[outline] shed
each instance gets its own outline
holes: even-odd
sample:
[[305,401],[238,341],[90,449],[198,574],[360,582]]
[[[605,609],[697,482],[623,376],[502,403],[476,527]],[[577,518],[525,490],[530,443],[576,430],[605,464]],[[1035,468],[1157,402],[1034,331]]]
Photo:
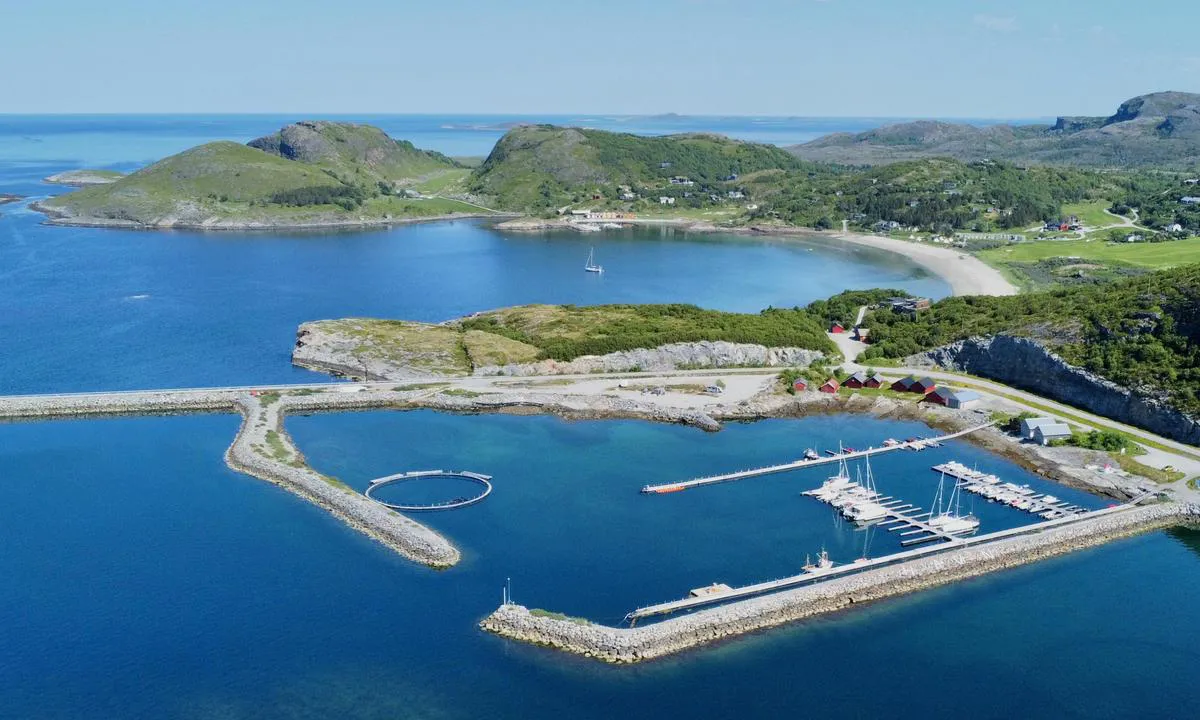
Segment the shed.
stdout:
[[911,375],[896,381],[891,386],[892,391],[907,392],[911,391],[913,384],[917,382],[917,379]]
[[950,388],[944,387],[938,387],[926,394],[925,399],[930,402],[949,407],[954,397],[954,391]]
[[886,382],[882,375],[876,373],[865,381],[864,387],[871,388],[881,388],[884,384]]
[[835,334],[840,334],[845,332],[845,329],[843,325],[837,322],[833,322],[830,327],[829,332]]
[[794,391],[804,391],[807,389],[808,385],[807,381],[802,378],[797,378],[792,384]]
[[1023,439],[1034,439],[1034,433],[1037,428],[1044,425],[1048,425],[1059,424],[1059,421],[1053,417],[1043,417],[1025,418],[1020,421],[1020,434]]
[[835,378],[829,378],[819,389],[820,392],[835,394],[841,388],[840,382]]
[[936,383],[932,378],[927,377],[914,381],[908,391],[924,394],[930,394],[936,387]]
[[865,373],[861,372],[856,372],[844,382],[844,387],[855,388],[860,388],[865,387],[867,380]]
[[1053,423],[1051,424],[1039,425],[1034,431],[1033,439],[1039,444],[1044,445],[1048,445],[1050,441],[1070,437],[1072,433],[1069,427],[1063,423]]
[[982,397],[978,392],[971,390],[955,390],[950,400],[949,407],[959,409],[968,409],[976,406],[981,402]]

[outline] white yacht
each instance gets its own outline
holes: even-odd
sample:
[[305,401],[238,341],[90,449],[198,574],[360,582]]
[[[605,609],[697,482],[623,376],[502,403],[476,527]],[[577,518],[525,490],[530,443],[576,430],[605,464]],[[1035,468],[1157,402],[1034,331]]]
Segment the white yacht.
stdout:
[[584,268],[586,272],[601,274],[604,272],[603,267],[595,263],[594,256],[594,248],[590,248],[588,258]]

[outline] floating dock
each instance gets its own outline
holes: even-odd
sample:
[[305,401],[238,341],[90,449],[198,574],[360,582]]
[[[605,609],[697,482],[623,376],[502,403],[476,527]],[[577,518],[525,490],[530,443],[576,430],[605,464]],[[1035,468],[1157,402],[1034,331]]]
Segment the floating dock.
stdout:
[[974,470],[956,460],[932,466],[932,470],[961,482],[962,490],[984,497],[992,502],[999,502],[1014,508],[1037,515],[1046,520],[1054,520],[1059,518],[1085,514],[1088,510],[1080,506],[1065,502],[1052,495],[1039,493],[1028,486],[1002,481],[998,476]]
[[734,481],[812,467],[900,450],[920,450],[993,426],[993,421],[953,433],[936,437],[903,442],[878,448],[870,448],[866,450],[840,453],[827,457],[804,459],[782,464],[693,479],[687,481],[644,486],[640,491],[645,494],[667,494],[697,487]]
[[1041,534],[1048,530],[1130,511],[1148,496],[1142,495],[1125,504],[1027,525],[968,538],[953,538],[953,542],[908,550],[874,559],[862,559],[843,565],[735,588],[726,591],[690,597],[639,608],[625,615],[625,621],[634,624],[641,619],[772,593],[779,590],[818,583],[872,569],[903,564],[916,559],[951,551],[990,544],[1004,539]]

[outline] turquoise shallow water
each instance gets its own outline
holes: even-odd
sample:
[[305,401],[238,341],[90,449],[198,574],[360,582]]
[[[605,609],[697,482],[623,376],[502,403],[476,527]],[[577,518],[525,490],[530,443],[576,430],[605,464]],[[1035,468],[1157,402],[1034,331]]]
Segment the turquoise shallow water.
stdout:
[[[290,419],[289,428],[316,467],[361,488],[370,477],[405,469],[461,466],[496,475],[496,493],[478,507],[424,518],[463,547],[464,563],[444,573],[418,568],[280,489],[227,470],[221,458],[238,425],[232,415],[0,424],[0,718],[230,718],[891,717],[901,712],[936,717],[1193,717],[1200,702],[1193,683],[1200,633],[1191,602],[1200,594],[1200,534],[1158,533],[1042,564],[761,634],[643,666],[615,669],[486,636],[474,624],[497,605],[506,576],[518,601],[611,623],[636,605],[669,599],[716,580],[738,584],[791,573],[823,545],[839,561],[894,549],[894,536],[856,532],[799,492],[826,474],[816,470],[655,498],[636,494],[642,484],[793,458],[807,446],[864,445],[926,431],[918,425],[842,416],[734,425],[717,434],[630,421],[566,422],[547,417],[461,416],[414,412],[335,415]],[[687,301],[735,311],[794,305],[847,288],[888,284],[939,297],[946,285],[892,256],[853,254],[797,243],[633,232],[600,236],[502,236],[472,222],[340,235],[215,235],[50,228],[20,205],[0,209],[0,393],[319,380],[287,364],[296,324],[308,319],[368,314],[436,320],[513,302]],[[36,196],[62,191],[38,181],[52,172],[88,164],[128,169],[205,139],[256,136],[279,126],[281,118],[7,118],[0,118],[0,191]],[[1034,485],[1041,481],[967,444],[879,459],[874,469],[887,492],[927,505],[935,487],[929,464],[953,457]],[[478,155],[500,134],[492,119],[382,119],[382,124],[425,147]],[[802,125],[711,121],[688,127],[636,127],[638,131],[722,130],[757,139],[795,142]],[[986,530],[1029,520],[1016,511],[977,503]],[[594,279],[578,269],[592,243],[610,273]]]

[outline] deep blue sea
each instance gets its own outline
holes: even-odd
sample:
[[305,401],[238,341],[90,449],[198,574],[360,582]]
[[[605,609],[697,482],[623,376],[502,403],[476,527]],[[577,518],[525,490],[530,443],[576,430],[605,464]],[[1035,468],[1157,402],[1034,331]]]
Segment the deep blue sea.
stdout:
[[[854,530],[801,492],[828,473],[810,470],[653,498],[636,493],[641,485],[793,458],[807,446],[860,445],[926,432],[922,425],[843,415],[731,425],[719,433],[630,421],[568,422],[549,417],[451,415],[420,411],[293,417],[288,428],[315,467],[362,489],[369,478],[405,469],[455,466],[495,475],[496,490],[484,504],[423,518],[463,548],[463,564],[443,573],[417,568],[288,493],[225,468],[221,458],[238,425],[232,415],[0,424],[0,718],[453,718],[894,717],[1196,717],[1200,707],[1194,682],[1200,638],[1193,605],[1200,592],[1200,533],[1158,533],[1006,573],[768,632],[643,666],[618,669],[500,640],[474,627],[497,604],[506,577],[518,602],[611,623],[636,606],[669,599],[713,581],[737,584],[790,574],[824,546],[838,562],[893,551],[895,535]],[[287,363],[296,324],[312,318],[371,315],[437,320],[516,302],[686,301],[734,311],[796,305],[850,287],[889,285],[938,296],[946,284],[893,257],[806,243],[634,231],[594,236],[504,236],[479,223],[463,222],[334,235],[151,233],[46,227],[21,205],[0,209],[0,393],[313,380]],[[201,141],[261,135],[296,117],[0,117],[0,191],[38,197],[62,191],[39,180],[73,166],[132,168]],[[967,443],[880,457],[873,469],[886,492],[928,506],[938,482],[928,466],[952,457],[1093,507],[1100,501],[1053,486]],[[788,145],[830,130],[862,130],[870,121],[576,117],[577,123],[651,133],[706,129]],[[417,144],[457,155],[483,155],[512,118],[364,117]],[[1029,522],[1023,513],[973,500],[987,531]],[[597,279],[578,271],[591,244],[610,272]]]

